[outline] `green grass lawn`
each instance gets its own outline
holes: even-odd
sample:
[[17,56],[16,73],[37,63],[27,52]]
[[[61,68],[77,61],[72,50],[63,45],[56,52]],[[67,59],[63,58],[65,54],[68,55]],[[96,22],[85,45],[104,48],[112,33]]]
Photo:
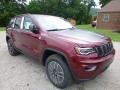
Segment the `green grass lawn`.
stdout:
[[0,31],[5,31],[5,27],[0,27]]
[[113,41],[120,42],[120,33],[111,32],[113,31],[111,30],[100,29],[92,28],[91,25],[77,25],[77,26],[79,29],[88,30],[90,31],[99,33],[104,35],[110,37]]

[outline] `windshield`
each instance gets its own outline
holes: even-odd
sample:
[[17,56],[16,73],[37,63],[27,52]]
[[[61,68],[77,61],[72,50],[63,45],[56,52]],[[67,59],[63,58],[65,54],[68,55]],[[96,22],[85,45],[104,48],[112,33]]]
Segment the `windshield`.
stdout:
[[40,16],[42,15],[38,15],[37,14],[36,19],[38,23],[39,24],[45,29],[49,31],[50,30],[56,30],[54,29],[59,30],[71,28],[74,26],[72,25],[68,22],[63,19],[63,18],[52,16],[44,16],[46,15]]

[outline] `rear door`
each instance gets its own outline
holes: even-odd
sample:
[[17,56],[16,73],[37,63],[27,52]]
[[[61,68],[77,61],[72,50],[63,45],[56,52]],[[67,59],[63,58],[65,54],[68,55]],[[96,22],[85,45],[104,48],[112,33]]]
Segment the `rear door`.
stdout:
[[6,36],[11,37],[12,32],[14,27],[15,18],[12,18],[9,23],[7,27],[6,28]]
[[17,48],[21,50],[22,49],[21,46],[22,41],[21,38],[22,40],[21,36],[22,28],[21,30],[22,25],[21,27],[22,23],[21,25],[22,20],[22,16],[19,16],[15,18],[15,21],[14,26],[12,31],[12,35],[11,35],[13,39],[14,43],[16,47]]

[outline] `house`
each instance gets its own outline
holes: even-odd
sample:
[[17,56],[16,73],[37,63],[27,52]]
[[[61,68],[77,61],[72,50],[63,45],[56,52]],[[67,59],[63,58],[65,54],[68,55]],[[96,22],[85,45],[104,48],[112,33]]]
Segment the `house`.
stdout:
[[111,29],[117,31],[115,30],[119,30],[120,32],[120,0],[113,0],[111,1],[105,6],[100,10],[98,11],[97,24],[97,28]]

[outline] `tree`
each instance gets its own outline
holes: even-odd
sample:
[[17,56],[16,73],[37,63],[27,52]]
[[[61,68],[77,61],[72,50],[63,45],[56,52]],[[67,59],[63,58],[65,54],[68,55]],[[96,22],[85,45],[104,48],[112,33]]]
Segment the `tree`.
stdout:
[[89,23],[91,18],[90,13],[89,15],[91,7],[95,6],[95,4],[94,0],[32,0],[27,7],[27,11],[30,13],[46,14],[59,16],[62,17],[67,18],[71,18],[76,19],[78,24],[87,23]]
[[26,0],[0,0],[0,22],[3,22],[1,23],[0,24],[0,25],[5,26],[6,26],[10,18],[16,15],[26,13],[31,13],[42,14],[46,14],[58,16],[62,17],[68,19],[66,18],[71,18],[77,20],[77,24],[91,23],[90,22],[91,18],[90,11],[91,7],[95,6],[95,4],[94,0],[30,0],[32,1],[28,4],[26,4]]
[[102,6],[103,7],[111,1],[112,0],[100,0],[100,3]]
[[6,26],[7,25],[9,20],[10,20],[10,18],[16,15],[23,13],[25,13],[26,9],[25,6],[26,8],[25,4],[26,6],[25,1],[25,0],[20,1],[16,0],[1,0],[0,3],[0,22],[3,22],[1,23],[0,24],[0,26]]

